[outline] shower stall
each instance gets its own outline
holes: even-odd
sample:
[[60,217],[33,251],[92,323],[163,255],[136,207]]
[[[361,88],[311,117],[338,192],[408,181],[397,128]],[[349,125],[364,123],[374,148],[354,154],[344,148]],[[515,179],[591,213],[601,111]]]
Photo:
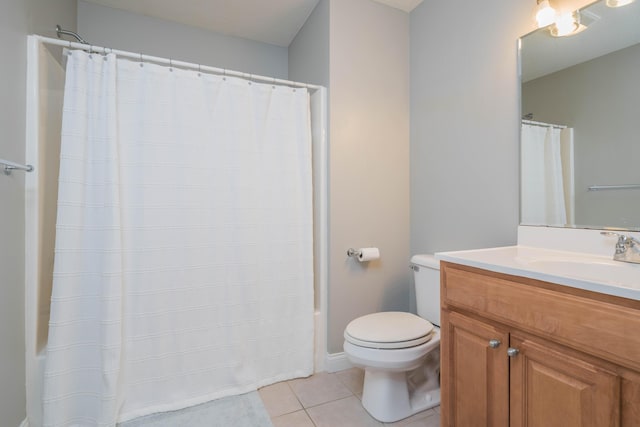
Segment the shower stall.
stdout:
[[[26,313],[25,326],[26,331],[27,415],[24,426],[39,427],[42,423],[42,398],[44,373],[49,335],[50,310],[53,279],[58,187],[63,99],[65,80],[65,49],[91,50],[105,54],[113,50],[29,35],[28,44],[27,123],[26,161],[34,167],[33,172],[26,175],[25,238],[26,261],[25,266]],[[314,317],[314,368],[316,372],[324,370],[326,354],[327,278],[327,99],[326,88],[236,73],[239,77],[247,77],[257,81],[264,80],[276,85],[308,87],[310,98],[313,204],[313,237]],[[177,67],[196,69],[202,73],[223,71],[203,66],[134,54],[145,61],[168,64]],[[124,52],[117,52],[124,55],[135,55]]]

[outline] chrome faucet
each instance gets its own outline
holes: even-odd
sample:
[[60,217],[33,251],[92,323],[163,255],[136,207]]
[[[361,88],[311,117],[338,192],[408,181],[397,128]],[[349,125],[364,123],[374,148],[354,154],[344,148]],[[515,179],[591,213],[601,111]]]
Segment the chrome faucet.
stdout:
[[640,264],[640,241],[634,237],[614,232],[604,231],[600,233],[605,236],[617,237],[618,239],[615,248],[615,252],[613,258],[614,260],[632,263],[636,263]]

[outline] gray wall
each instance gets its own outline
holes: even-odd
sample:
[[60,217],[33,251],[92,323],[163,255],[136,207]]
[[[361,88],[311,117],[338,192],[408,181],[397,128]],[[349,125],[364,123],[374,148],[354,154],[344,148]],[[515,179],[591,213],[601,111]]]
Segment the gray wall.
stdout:
[[[17,426],[25,417],[25,346],[24,311],[24,172],[14,172],[10,177],[0,174],[0,382],[0,423],[4,426]],[[0,141],[0,158],[25,163],[26,58],[26,36],[30,33],[52,36],[56,23],[75,31],[76,11],[76,0],[47,1],[43,0],[4,0],[0,6],[0,56],[5,59],[0,70],[0,100],[0,127],[2,134]]]
[[56,25],[60,25],[64,29],[74,31],[77,29],[77,0],[28,0],[29,10],[29,33],[41,35],[53,38],[57,38],[57,34],[55,30]]
[[640,68],[640,44],[633,46],[534,80],[523,85],[523,113],[533,113],[535,121],[564,124],[574,128],[575,154],[575,176],[576,224],[598,226],[640,227],[640,198],[635,191],[611,191],[589,192],[586,188],[592,185],[631,184],[640,182],[639,162],[640,156],[640,146],[638,139],[640,124],[638,117],[640,94],[638,75]]
[[[409,15],[369,0],[331,0],[330,5],[330,55],[329,66],[330,86],[330,172],[329,299],[328,352],[342,352],[343,332],[348,322],[361,315],[384,310],[408,310],[411,276],[408,268],[409,252],[409,88],[408,84],[409,44]],[[347,248],[377,246],[381,253],[381,259],[366,266],[346,257]]]
[[446,1],[427,0],[411,12],[411,253],[420,253],[508,245],[515,244],[519,214],[519,167],[518,162],[519,108],[516,43],[518,37],[533,29],[532,12],[535,3],[529,0],[472,2],[460,0]]
[[289,78],[294,81],[305,82],[324,86],[329,89],[329,71],[330,55],[329,32],[329,18],[330,0],[320,0],[318,4],[296,36],[288,48],[288,62]]
[[[9,178],[0,173],[0,358],[0,417],[2,424],[13,427],[18,426],[25,416],[24,312],[24,172],[15,172]],[[21,0],[9,0],[2,3],[0,18],[0,56],[4,58],[0,73],[0,100],[0,127],[2,134],[0,141],[0,158],[23,163],[25,154],[24,139],[25,108],[26,36],[28,29],[27,3]]]
[[254,74],[286,79],[288,75],[288,55],[287,48],[219,34],[193,27],[90,3],[78,1],[78,33],[89,42],[96,45],[206,65]]
[[[370,0],[321,0],[289,49],[291,79],[311,82],[327,86],[329,94],[329,261],[328,353],[342,353],[343,333],[348,322],[361,315],[384,310],[408,310],[410,290],[413,282],[408,268],[409,250],[409,15]],[[378,246],[381,253],[380,260],[361,265],[346,256],[347,248]]]
[[[409,14],[369,0],[332,0],[330,4],[330,178],[330,223],[328,352],[333,353],[342,351],[343,333],[347,323],[358,316],[379,311],[396,310],[405,311],[409,310],[409,291],[413,283],[408,265],[409,261]],[[381,260],[364,265],[346,257],[348,247],[380,247]]]

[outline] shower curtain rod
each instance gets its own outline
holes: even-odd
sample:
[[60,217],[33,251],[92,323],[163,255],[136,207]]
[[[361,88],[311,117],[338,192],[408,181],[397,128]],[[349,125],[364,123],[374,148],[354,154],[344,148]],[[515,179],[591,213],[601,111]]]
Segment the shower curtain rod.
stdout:
[[303,83],[282,79],[230,70],[214,67],[148,55],[92,45],[56,39],[37,35],[33,36],[38,40],[47,44],[88,51],[92,53],[106,54],[113,53],[119,56],[136,60],[143,62],[151,62],[159,64],[217,74],[226,76],[239,77],[248,80],[288,86],[306,88],[312,90],[316,90],[321,88],[321,86]]
[[534,121],[530,120],[522,120],[522,124],[527,124],[535,126],[547,127],[551,127],[559,129],[565,129],[568,127],[565,125],[560,125],[547,123]]

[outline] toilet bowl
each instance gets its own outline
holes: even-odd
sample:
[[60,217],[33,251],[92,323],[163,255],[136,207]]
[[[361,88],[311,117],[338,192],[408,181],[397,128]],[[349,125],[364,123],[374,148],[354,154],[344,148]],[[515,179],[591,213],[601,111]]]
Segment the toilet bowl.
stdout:
[[412,267],[415,273],[418,312],[421,316],[403,312],[384,312],[369,314],[355,319],[349,323],[344,332],[344,352],[349,361],[355,366],[363,368],[365,372],[363,388],[362,405],[373,417],[382,422],[394,422],[440,404],[439,368],[440,364],[440,330],[426,318],[439,322],[439,265],[433,257],[428,255],[421,255],[412,257]]
[[[347,326],[344,334],[345,340],[343,348],[347,357],[353,365],[363,368],[366,372],[363,387],[362,405],[376,419],[383,422],[394,422],[440,404],[439,381],[431,381],[432,388],[428,389],[422,384],[409,381],[408,373],[423,366],[430,352],[435,351],[439,353],[440,333],[431,323],[413,314],[400,312],[380,312],[357,318]],[[386,324],[397,328],[398,335],[394,337],[391,328],[384,328]]]

